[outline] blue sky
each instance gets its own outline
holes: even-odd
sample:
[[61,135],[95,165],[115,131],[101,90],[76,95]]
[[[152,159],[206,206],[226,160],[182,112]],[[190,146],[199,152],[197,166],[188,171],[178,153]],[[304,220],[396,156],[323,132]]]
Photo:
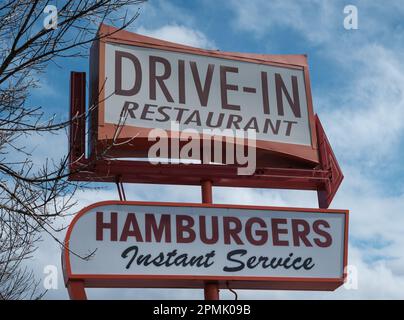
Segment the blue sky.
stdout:
[[[404,62],[402,58],[404,46],[404,5],[401,0],[383,1],[260,0],[244,1],[231,0],[177,1],[152,0],[140,7],[140,17],[131,27],[132,31],[163,39],[209,49],[274,54],[308,54],[314,107],[321,119],[345,175],[345,179],[332,205],[335,208],[346,208],[351,210],[349,262],[358,269],[358,290],[348,290],[342,287],[333,293],[264,291],[260,292],[242,291],[239,297],[269,299],[286,298],[404,298],[404,183],[404,85]],[[66,118],[68,109],[68,84],[70,71],[88,71],[88,60],[59,60],[60,67],[50,64],[41,80],[42,87],[32,91],[31,103],[42,105],[49,113],[57,113],[60,118]],[[308,192],[242,189],[234,190],[216,188],[214,197],[216,202],[316,207],[316,195]],[[184,200],[182,195],[187,194],[187,201],[200,201],[198,188],[132,185],[126,187],[128,197],[133,200],[156,200],[157,194],[167,201]],[[98,290],[90,290],[90,297],[107,298],[111,295],[120,298],[172,298],[172,290]],[[42,276],[43,265],[53,264],[59,267],[59,248],[46,237],[34,260],[38,276]],[[36,138],[39,157],[57,157],[68,149],[65,136],[53,137],[52,149],[44,138]],[[88,191],[77,195],[80,207],[96,200],[117,199],[116,190],[109,185],[101,190]],[[350,4],[358,6],[359,30],[344,30],[344,7]],[[61,279],[58,290],[52,290],[47,294],[47,298],[67,298]],[[179,298],[189,297],[184,290],[174,290]],[[191,298],[202,298],[200,290],[192,293]],[[224,299],[233,297],[227,292],[223,292]]]

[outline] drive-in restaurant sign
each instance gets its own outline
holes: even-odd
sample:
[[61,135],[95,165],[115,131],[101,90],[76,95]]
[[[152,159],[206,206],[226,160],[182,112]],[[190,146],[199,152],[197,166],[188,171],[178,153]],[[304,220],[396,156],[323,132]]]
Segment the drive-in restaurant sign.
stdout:
[[[343,284],[347,255],[348,212],[343,210],[304,209],[248,206],[107,201],[94,204],[82,210],[76,215],[67,232],[66,249],[63,256],[66,281],[80,279],[89,287],[105,286],[152,287],[187,287],[200,288],[209,280],[218,281],[220,287],[260,289],[295,289],[332,290]],[[91,254],[88,259],[81,258]]]
[[[91,52],[91,71],[90,76],[92,101],[99,106],[91,124],[96,144],[115,137],[117,125],[122,125],[121,115],[125,114],[127,118],[119,135],[119,139],[127,139],[136,136],[136,149],[130,144],[123,144],[115,148],[118,154],[128,156],[145,155],[147,148],[147,136],[151,129],[158,128],[170,131],[172,122],[177,122],[180,130],[192,128],[203,134],[205,129],[255,131],[258,150],[265,150],[291,156],[315,163],[318,162],[317,145],[307,61],[306,55],[274,55],[231,53],[199,49],[159,40],[123,31],[94,42]],[[107,31],[108,26],[102,26],[100,32]]]

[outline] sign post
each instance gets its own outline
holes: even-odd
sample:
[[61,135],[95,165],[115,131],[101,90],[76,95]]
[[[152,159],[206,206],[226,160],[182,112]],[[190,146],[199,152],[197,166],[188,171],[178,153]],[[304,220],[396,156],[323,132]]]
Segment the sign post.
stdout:
[[[344,283],[347,262],[348,210],[327,210],[344,177],[320,121],[313,109],[307,56],[250,54],[200,49],[151,38],[101,25],[99,31],[100,38],[92,44],[90,56],[90,121],[87,129],[85,118],[86,75],[82,72],[72,72],[70,86],[71,131],[70,136],[70,181],[112,182],[117,183],[121,201],[108,201],[94,204],[80,211],[73,220],[67,232],[62,259],[65,281],[71,299],[86,299],[85,287],[179,288],[203,288],[205,300],[218,300],[221,289],[334,290]],[[273,188],[317,191],[320,209],[285,208],[213,204],[212,185],[223,187]],[[205,147],[204,143],[218,136],[205,132],[213,128],[220,130],[218,135],[222,140],[228,136],[225,130],[254,131],[256,135],[254,150],[256,157],[255,167],[249,175],[239,175],[240,163],[211,159],[211,145]],[[202,204],[143,202],[126,201],[122,183],[139,183],[201,186]],[[167,135],[163,140],[182,149],[189,140],[177,138],[190,128],[200,144],[200,163],[153,163],[149,158],[149,152],[156,140],[149,138],[154,129],[164,130]],[[230,144],[224,143],[223,155],[243,144],[234,139]],[[179,151],[171,151],[166,158],[179,160]],[[87,148],[85,132],[90,132]],[[172,128],[173,120],[179,126]]]
[[[213,189],[212,182],[209,180],[204,180],[201,182],[202,202],[203,203],[212,204],[213,202]],[[204,294],[205,300],[219,300],[219,289],[217,283],[213,282],[206,282],[205,285],[204,290]]]

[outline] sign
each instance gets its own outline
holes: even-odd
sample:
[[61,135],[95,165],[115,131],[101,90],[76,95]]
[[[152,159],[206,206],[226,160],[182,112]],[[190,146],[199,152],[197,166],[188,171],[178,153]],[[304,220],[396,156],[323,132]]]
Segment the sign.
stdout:
[[[249,129],[256,133],[256,145],[259,150],[290,156],[314,163],[319,163],[306,55],[270,55],[231,53],[199,49],[159,40],[124,31],[120,31],[93,43],[90,66],[91,102],[99,107],[91,124],[93,133],[93,147],[118,137],[121,142],[136,137],[133,144],[117,144],[114,148],[114,154],[127,157],[145,156],[150,145],[147,138],[152,129],[157,128],[167,130],[170,138],[174,132],[180,132],[186,129],[194,129],[203,139],[210,135],[209,130],[215,130],[215,136],[226,136],[237,131],[246,134]],[[108,26],[102,26],[100,32],[106,32]],[[127,116],[123,124],[122,114]]]
[[347,261],[347,246],[348,212],[343,210],[305,209],[228,205],[161,203],[107,201],[93,204],[78,213],[69,227],[65,241],[66,249],[63,255],[66,281],[82,279],[87,287],[123,286],[130,287],[176,287],[203,288],[205,281],[217,281],[222,288],[277,289],[333,290],[342,284],[345,276],[344,271]]

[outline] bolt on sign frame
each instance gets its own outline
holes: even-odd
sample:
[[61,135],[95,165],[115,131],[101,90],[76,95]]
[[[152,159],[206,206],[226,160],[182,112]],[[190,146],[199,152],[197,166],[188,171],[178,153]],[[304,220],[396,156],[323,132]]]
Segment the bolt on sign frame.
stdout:
[[[348,210],[272,207],[258,206],[185,203],[142,202],[136,201],[103,201],[84,208],[75,216],[67,231],[62,259],[65,282],[71,298],[86,299],[85,288],[109,287],[122,288],[128,287],[139,288],[143,287],[156,288],[202,288],[209,284],[216,284],[217,288],[281,290],[334,290],[343,284],[346,277],[348,234]],[[290,256],[290,266],[271,269],[260,264],[258,256],[265,258],[268,254],[278,258]],[[178,240],[183,238],[183,224],[177,218],[196,221],[191,227],[195,235],[192,239]],[[212,228],[214,217],[217,224],[224,228],[224,232],[205,240],[206,228]],[[233,231],[226,229],[226,219],[237,220],[243,228],[235,238]],[[250,222],[260,224],[260,232],[268,232],[268,236],[261,237],[261,242],[252,236]],[[187,259],[198,258],[201,265],[194,264],[192,272],[181,266],[184,254]],[[159,263],[145,263],[141,255],[153,257],[153,261],[159,257]],[[77,257],[87,254],[89,250],[96,254],[87,260]],[[157,229],[149,229],[147,225],[153,226],[153,222],[160,221]],[[135,214],[137,222],[129,228],[127,222],[132,221]],[[294,225],[305,226],[311,231],[304,232]],[[260,268],[267,268],[266,275],[261,274]],[[308,260],[311,268],[303,267]],[[168,258],[170,250],[175,255]],[[244,249],[245,253],[241,254],[239,249]],[[115,215],[114,222],[111,215]]]
[[[71,72],[70,85],[70,113],[72,121],[69,138],[70,152],[70,181],[76,181],[165,184],[182,185],[202,185],[202,198],[207,202],[212,202],[212,186],[291,189],[317,191],[319,208],[328,208],[343,179],[343,175],[320,121],[313,111],[308,65],[306,55],[269,55],[223,52],[212,50],[204,50],[155,39],[101,25],[98,33],[110,35],[95,42],[92,47],[90,55],[90,105],[93,106],[90,112],[90,125],[86,129],[86,117],[82,116],[86,114],[86,74],[82,72]],[[112,130],[117,128],[104,122],[106,96],[104,90],[105,80],[105,44],[129,45],[149,49],[155,49],[173,53],[189,54],[209,58],[219,58],[228,61],[244,62],[289,68],[303,71],[305,95],[307,99],[307,113],[309,124],[310,146],[257,140],[257,166],[253,175],[238,175],[239,166],[230,164],[151,164],[146,158],[150,142],[146,141],[149,129],[137,128],[138,135],[129,146],[117,138],[117,145],[111,147]],[[206,284],[205,297],[217,298],[217,285]],[[125,139],[134,133],[132,129],[124,127],[122,131],[128,133]],[[89,132],[88,147],[86,147],[86,132]],[[136,161],[121,158],[137,157]],[[107,145],[108,153],[102,154]],[[201,134],[201,139],[207,138]]]

